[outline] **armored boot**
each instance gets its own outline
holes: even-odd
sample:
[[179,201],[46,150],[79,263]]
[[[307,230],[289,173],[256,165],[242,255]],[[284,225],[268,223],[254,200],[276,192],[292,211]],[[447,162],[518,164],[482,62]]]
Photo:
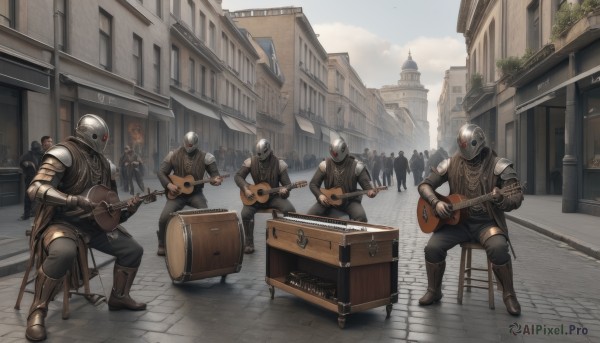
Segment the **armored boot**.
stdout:
[[132,299],[129,294],[132,284],[138,270],[138,268],[129,268],[121,266],[115,263],[114,268],[114,275],[113,286],[110,297],[108,301],[109,310],[114,311],[124,309],[135,311],[146,310],[146,304],[137,302]]
[[254,251],[253,233],[254,229],[254,220],[251,220],[247,221],[243,221],[243,225],[245,236],[245,242],[244,253],[247,254],[252,254]]
[[26,338],[31,341],[41,341],[46,339],[45,317],[46,317],[49,302],[51,301],[61,288],[63,278],[57,279],[51,278],[44,273],[42,268],[40,266],[35,282],[35,289],[34,298],[29,313],[27,321]]
[[510,260],[506,264],[502,265],[498,265],[492,264],[492,268],[495,275],[498,281],[502,285],[503,291],[503,300],[505,304],[507,311],[512,315],[516,316],[520,315],[521,311],[520,305],[517,299],[513,284],[513,277],[512,264]]
[[437,263],[431,263],[426,260],[426,267],[428,282],[428,286],[427,291],[424,296],[419,299],[419,305],[424,306],[430,305],[436,302],[440,301],[443,296],[441,289],[443,275],[445,270],[446,263],[444,259],[444,261]]
[[160,230],[155,233],[157,233],[158,241],[158,246],[157,255],[160,256],[165,256],[165,249],[164,232],[161,236]]

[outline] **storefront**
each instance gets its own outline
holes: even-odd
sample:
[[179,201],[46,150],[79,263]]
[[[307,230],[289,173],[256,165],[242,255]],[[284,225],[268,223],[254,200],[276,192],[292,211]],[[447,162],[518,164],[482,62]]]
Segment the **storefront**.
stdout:
[[20,156],[29,150],[29,138],[27,134],[27,122],[34,119],[28,117],[23,111],[27,106],[28,92],[45,94],[49,92],[50,83],[48,71],[52,66],[38,61],[34,61],[24,56],[5,57],[0,57],[0,116],[0,164],[0,207],[20,203],[24,193],[19,162]]

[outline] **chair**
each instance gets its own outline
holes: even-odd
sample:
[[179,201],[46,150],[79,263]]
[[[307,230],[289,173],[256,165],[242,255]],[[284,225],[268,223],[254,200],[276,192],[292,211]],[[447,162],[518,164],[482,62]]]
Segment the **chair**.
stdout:
[[[467,288],[467,292],[470,292],[472,288],[488,289],[488,293],[489,309],[495,309],[494,298],[494,282],[491,261],[486,257],[487,268],[472,267],[472,250],[484,250],[484,247],[479,243],[467,242],[469,243],[461,243],[461,252],[460,269],[457,300],[458,304],[462,304],[464,288]],[[474,271],[487,272],[487,279],[483,279],[472,277],[472,272]],[[480,283],[479,285],[472,285],[473,281]]]
[[[73,294],[82,296],[95,306],[107,301],[105,294],[92,293],[90,289],[90,285],[89,281],[96,276],[100,278],[99,273],[92,250],[89,249],[87,245],[80,236],[78,240],[77,256],[70,270],[68,270],[63,280],[63,301],[62,318],[66,320],[70,317],[69,300]],[[35,280],[35,276],[29,279],[29,275],[34,266],[41,266],[41,258],[34,253],[33,241],[30,245],[30,259],[22,281],[19,293],[14,308],[20,310],[20,305],[24,292],[34,293],[30,290],[26,290],[27,285]],[[88,251],[92,261],[92,267],[89,266],[88,257]],[[31,237],[31,230],[27,230],[26,235]],[[83,292],[78,291],[83,287]]]

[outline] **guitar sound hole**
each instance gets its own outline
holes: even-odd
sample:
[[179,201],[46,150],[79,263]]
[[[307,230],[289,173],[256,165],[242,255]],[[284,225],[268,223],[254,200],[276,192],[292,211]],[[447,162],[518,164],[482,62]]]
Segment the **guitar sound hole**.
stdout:
[[331,195],[331,199],[334,200],[338,200],[338,196],[336,195]]
[[264,193],[262,189],[261,189],[257,191],[257,194],[260,196],[262,196]]
[[188,182],[185,182],[184,184],[184,188],[185,186],[186,188],[191,186],[192,185]]

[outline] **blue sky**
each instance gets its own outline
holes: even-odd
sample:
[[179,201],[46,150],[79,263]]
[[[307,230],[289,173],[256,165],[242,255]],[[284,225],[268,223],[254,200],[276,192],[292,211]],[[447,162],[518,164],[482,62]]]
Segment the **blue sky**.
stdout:
[[451,66],[465,65],[466,49],[463,36],[456,32],[456,26],[460,0],[373,0],[369,1],[351,0],[223,0],[222,7],[232,11],[251,8],[264,8],[288,6],[302,7],[305,14],[326,51],[331,53],[348,51],[351,63],[367,87],[372,88],[396,84],[399,78],[402,63],[407,59],[409,49],[421,73],[421,82],[428,90],[428,119],[430,123],[431,145],[435,147],[437,131],[437,105],[445,71]]

